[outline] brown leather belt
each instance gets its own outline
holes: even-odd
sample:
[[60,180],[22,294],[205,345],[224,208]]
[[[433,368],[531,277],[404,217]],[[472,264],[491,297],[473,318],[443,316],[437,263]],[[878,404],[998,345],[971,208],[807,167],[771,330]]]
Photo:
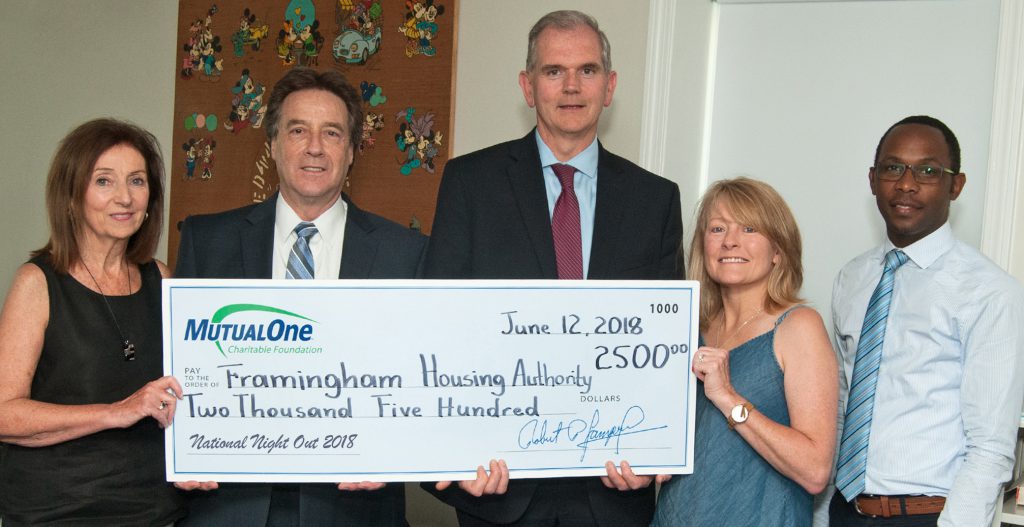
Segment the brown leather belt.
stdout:
[[885,496],[862,494],[853,501],[857,512],[865,516],[889,518],[895,516],[907,516],[939,513],[943,510],[946,499],[940,496]]

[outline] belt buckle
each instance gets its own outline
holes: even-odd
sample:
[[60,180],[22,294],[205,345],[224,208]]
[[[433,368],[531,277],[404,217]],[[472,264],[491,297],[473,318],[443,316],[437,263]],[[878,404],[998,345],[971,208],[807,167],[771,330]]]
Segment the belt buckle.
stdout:
[[859,500],[862,495],[858,495],[858,496],[854,498],[853,503],[856,511],[859,515],[870,518],[874,519],[879,517],[878,515],[870,514],[865,512],[861,509],[859,504]]

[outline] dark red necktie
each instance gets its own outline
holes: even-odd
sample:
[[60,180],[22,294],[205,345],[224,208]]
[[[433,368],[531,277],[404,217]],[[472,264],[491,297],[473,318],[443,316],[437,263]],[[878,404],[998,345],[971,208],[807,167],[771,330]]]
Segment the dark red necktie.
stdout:
[[583,279],[583,266],[579,204],[574,189],[574,175],[576,171],[574,167],[564,164],[553,164],[551,167],[561,183],[562,191],[555,204],[552,219],[552,228],[558,275],[558,279]]

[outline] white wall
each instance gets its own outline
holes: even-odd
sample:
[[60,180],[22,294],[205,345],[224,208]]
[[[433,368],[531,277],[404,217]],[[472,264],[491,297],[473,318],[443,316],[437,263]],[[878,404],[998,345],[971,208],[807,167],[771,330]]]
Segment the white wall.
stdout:
[[877,140],[888,126],[907,115],[928,114],[945,121],[960,138],[967,184],[959,200],[953,204],[951,216],[954,232],[968,244],[979,245],[987,163],[999,0],[907,1],[786,3],[721,6],[710,142],[709,180],[745,175],[770,182],[792,206],[804,238],[805,294],[828,318],[831,281],[844,262],[884,240],[884,228],[867,185],[867,169],[872,163]]
[[[48,237],[44,200],[45,175],[58,141],[75,126],[95,117],[110,116],[128,119],[154,133],[168,156],[172,137],[172,117],[176,56],[177,3],[168,1],[96,0],[81,2],[6,0],[0,3],[0,42],[4,48],[0,94],[4,111],[0,124],[0,225],[0,297],[4,297],[16,268],[27,260],[28,252],[44,245]],[[166,251],[164,239],[159,251],[162,258]]]

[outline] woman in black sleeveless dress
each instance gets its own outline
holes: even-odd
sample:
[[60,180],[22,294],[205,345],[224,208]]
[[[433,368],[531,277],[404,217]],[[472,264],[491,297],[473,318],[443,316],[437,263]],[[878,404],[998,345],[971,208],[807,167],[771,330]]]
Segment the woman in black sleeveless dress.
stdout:
[[152,258],[161,232],[163,164],[155,137],[132,124],[102,118],[82,124],[61,141],[47,179],[46,202],[51,229],[49,242],[17,271],[0,317],[0,438],[6,451],[0,462],[0,513],[5,527],[24,525],[137,525],[166,526],[185,515],[182,496],[165,480],[162,429],[170,424],[181,389],[174,377],[162,377],[160,279],[168,274],[165,266]]

